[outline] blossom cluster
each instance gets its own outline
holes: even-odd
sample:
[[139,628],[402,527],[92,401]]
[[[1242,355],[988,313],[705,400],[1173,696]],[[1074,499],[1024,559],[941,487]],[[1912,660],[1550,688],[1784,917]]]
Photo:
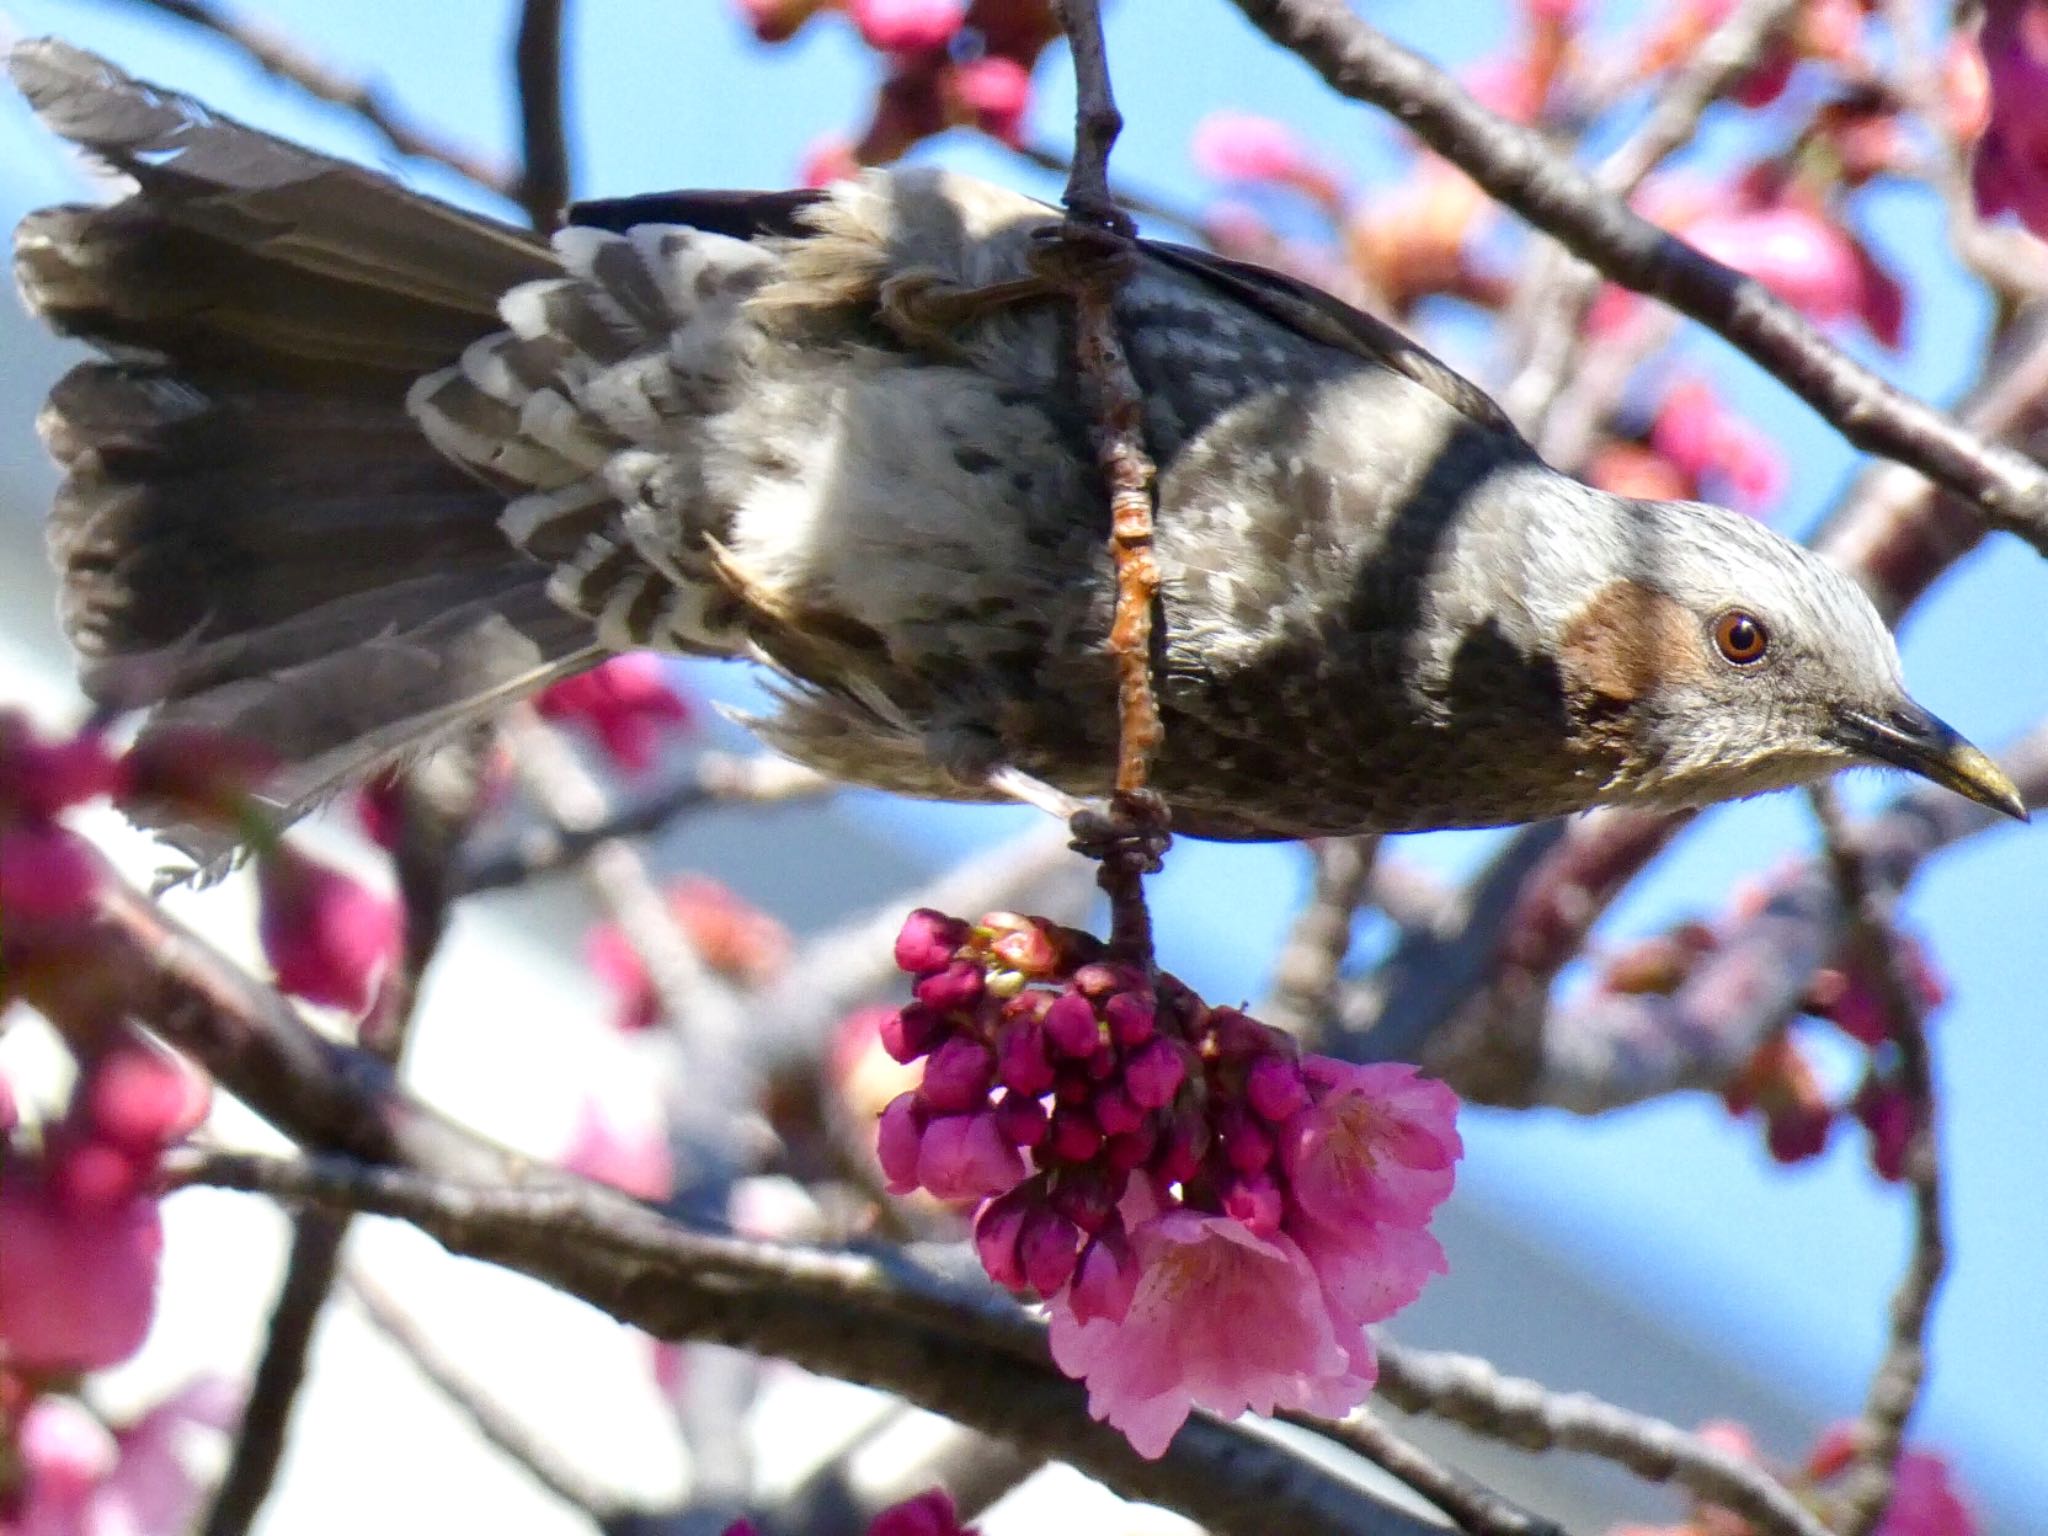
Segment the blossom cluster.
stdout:
[[[1871,1165],[1880,1178],[1894,1182],[1904,1177],[1907,1153],[1917,1127],[1916,1110],[1900,1079],[1885,1002],[1886,984],[1859,952],[1815,972],[1802,1001],[1801,1013],[1826,1023],[1867,1053],[1861,1080],[1847,1094],[1831,1094],[1797,1033],[1780,1029],[1763,1042],[1722,1088],[1722,1098],[1732,1116],[1756,1115],[1762,1122],[1766,1149],[1775,1160],[1789,1164],[1816,1157],[1826,1149],[1835,1125],[1845,1118],[1859,1122],[1868,1134]],[[1670,994],[1684,983],[1700,960],[1722,948],[1730,928],[1737,928],[1767,899],[1767,889],[1759,885],[1738,902],[1725,929],[1694,921],[1636,943],[1607,958],[1600,973],[1599,986],[1613,993]],[[1948,1001],[1948,988],[1923,943],[1909,932],[1896,930],[1890,935],[1891,959],[1923,1021]]]
[[885,63],[870,122],[853,138],[829,137],[815,143],[806,157],[805,180],[814,186],[854,172],[858,167],[892,161],[920,141],[956,126],[971,126],[1005,143],[1020,143],[1032,96],[1031,75],[1039,56],[1060,30],[1048,0],[738,0],[738,7],[758,38],[771,44],[785,41],[820,13],[839,12]]
[[1450,1189],[1459,1148],[1453,1093],[1404,1065],[1357,1066],[1301,1052],[1292,1038],[1233,1008],[1210,1008],[1177,979],[1114,960],[1094,937],[1039,919],[998,912],[974,924],[920,909],[901,928],[895,960],[914,977],[914,1001],[882,1021],[882,1045],[900,1062],[922,1064],[918,1085],[892,1100],[879,1117],[878,1153],[891,1190],[978,1204],[973,1235],[981,1264],[999,1284],[1050,1303],[1054,1360],[1088,1385],[1091,1412],[1122,1430],[1141,1455],[1159,1457],[1194,1406],[1227,1416],[1286,1408],[1340,1415],[1364,1399],[1377,1369],[1365,1328],[1410,1302],[1444,1259],[1427,1223]]

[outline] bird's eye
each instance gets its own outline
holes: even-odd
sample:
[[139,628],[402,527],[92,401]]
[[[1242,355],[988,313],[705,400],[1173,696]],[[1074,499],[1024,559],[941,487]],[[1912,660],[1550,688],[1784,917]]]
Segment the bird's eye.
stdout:
[[1724,614],[1716,621],[1713,632],[1714,643],[1721,656],[1730,663],[1741,666],[1751,665],[1761,660],[1767,652],[1769,643],[1768,634],[1762,622],[1751,614],[1740,610],[1733,610]]

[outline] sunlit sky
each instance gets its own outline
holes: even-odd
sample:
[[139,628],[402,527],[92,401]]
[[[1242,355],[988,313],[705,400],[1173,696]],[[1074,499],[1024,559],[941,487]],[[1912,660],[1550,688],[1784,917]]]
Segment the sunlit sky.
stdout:
[[[1885,1302],[1904,1257],[1905,1200],[1867,1173],[1860,1135],[1842,1134],[1826,1157],[1787,1173],[1768,1163],[1753,1129],[1734,1126],[1714,1102],[1693,1096],[1589,1122],[1561,1114],[1469,1113],[1464,1188],[1660,1315],[1836,1414],[1855,1407],[1885,1329]],[[2048,1163],[2048,1037],[2040,1019],[2048,992],[2048,832],[1998,832],[1939,862],[1907,908],[1956,987],[1936,1026],[1956,1259],[1935,1323],[1934,1377],[1919,1433],[1955,1451],[1972,1481],[2019,1507],[2048,1508],[2048,1307],[2041,1180]],[[757,48],[717,0],[591,0],[575,7],[569,102],[577,124],[577,191],[598,196],[680,185],[784,185],[814,136],[861,120],[872,66],[836,25],[815,26],[788,48]],[[1195,204],[1203,191],[1185,148],[1195,122],[1218,105],[1269,112],[1301,125],[1362,181],[1399,164],[1381,120],[1335,99],[1216,0],[1125,0],[1112,11],[1109,39],[1129,128],[1117,161],[1129,181]],[[514,117],[505,68],[511,9],[493,0],[243,0],[319,53],[377,75],[422,119],[488,148],[511,145]],[[2001,539],[1973,558],[1914,617],[1901,641],[1917,694],[1974,738],[1995,749],[2048,706],[2048,571],[2019,543]],[[18,35],[56,31],[241,116],[376,164],[392,157],[341,114],[312,106],[192,32],[100,0],[0,0],[0,16]],[[1215,994],[1253,994],[1303,880],[1298,851],[1181,845],[1159,887],[1165,961]],[[1721,904],[1733,879],[1813,845],[1802,800],[1784,796],[1715,813],[1627,902],[1615,931],[1639,930]],[[1695,342],[1736,400],[1777,434],[1792,470],[1778,525],[1807,529],[1856,467],[1852,455],[1793,398],[1725,351]],[[1922,286],[1903,355],[1872,358],[1906,388],[1944,398],[1967,379],[1984,325],[1984,305],[1946,265]],[[1436,57],[1464,62],[1497,45],[1502,7],[1383,0],[1374,17]],[[0,206],[8,214],[77,190],[75,176],[11,99],[0,103]],[[1872,243],[1903,272],[1927,276],[1942,247],[1939,214],[1927,197],[1888,194],[1870,202]],[[1013,830],[1024,812],[907,806],[868,796],[873,815],[907,838],[962,849]],[[1047,192],[1045,180],[989,147],[947,141],[931,151],[972,169]],[[1487,845],[1478,835],[1398,839],[1399,855],[1443,868],[1466,867]],[[1062,141],[1071,94],[1049,60],[1034,120],[1040,139]],[[1444,345],[1482,375],[1493,362],[1463,326]],[[1866,803],[1898,786],[1869,774],[1849,786]],[[727,668],[703,685],[739,697],[745,677]],[[407,167],[416,183],[448,192],[447,179]]]

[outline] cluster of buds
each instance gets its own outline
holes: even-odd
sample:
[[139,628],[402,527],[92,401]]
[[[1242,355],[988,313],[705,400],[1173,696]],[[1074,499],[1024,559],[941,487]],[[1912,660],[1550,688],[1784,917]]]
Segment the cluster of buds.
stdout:
[[830,138],[814,145],[806,157],[805,178],[813,186],[898,157],[922,140],[957,126],[974,127],[1006,143],[1019,144],[1031,99],[1031,74],[1042,51],[1061,31],[1048,0],[739,0],[739,7],[758,38],[771,44],[785,41],[819,13],[841,12],[864,42],[884,59],[886,68],[868,125],[853,139]]
[[915,979],[913,1001],[881,1024],[882,1045],[898,1062],[923,1064],[920,1085],[897,1096],[880,1114],[877,1149],[891,1190],[976,1203],[975,1249],[994,1281],[1052,1305],[1054,1358],[1090,1386],[1091,1411],[1122,1428],[1141,1453],[1158,1456],[1195,1403],[1228,1415],[1278,1406],[1345,1412],[1369,1390],[1375,1366],[1363,1328],[1410,1301],[1443,1258],[1426,1225],[1449,1190],[1458,1149],[1453,1094],[1402,1065],[1359,1067],[1302,1053],[1292,1038],[1232,1008],[1210,1008],[1178,980],[1114,960],[1094,937],[1040,919],[993,913],[976,924],[920,910],[901,929],[895,959]]
[[[1909,1150],[1920,1123],[1915,1104],[1900,1078],[1886,1000],[1889,986],[1859,954],[1815,972],[1800,1011],[1830,1025],[1868,1053],[1858,1086],[1846,1094],[1831,1093],[1798,1034],[1781,1030],[1764,1041],[1724,1086],[1721,1095],[1730,1115],[1760,1119],[1766,1148],[1775,1160],[1790,1165],[1822,1154],[1837,1123],[1847,1117],[1860,1123],[1868,1134],[1870,1163],[1881,1178],[1894,1182],[1904,1178]],[[1598,984],[1613,993],[1672,994],[1689,979],[1697,963],[1721,949],[1727,935],[1708,924],[1693,922],[1645,939],[1606,959]],[[1908,932],[1892,932],[1890,958],[1919,1017],[1923,1020],[1948,1001],[1947,987],[1921,942]],[[1766,896],[1761,886],[1739,903],[1729,921],[1739,925]]]

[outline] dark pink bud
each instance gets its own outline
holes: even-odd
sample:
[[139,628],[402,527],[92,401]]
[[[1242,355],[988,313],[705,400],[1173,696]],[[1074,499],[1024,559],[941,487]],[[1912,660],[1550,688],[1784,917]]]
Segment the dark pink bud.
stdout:
[[914,985],[913,992],[918,1002],[941,1012],[970,1008],[980,999],[984,990],[984,974],[980,967],[969,961],[954,961],[942,971],[924,976]]
[[916,909],[907,917],[895,941],[894,956],[899,969],[916,975],[944,969],[971,934],[967,922],[927,909]]
[[984,1107],[995,1078],[996,1064],[994,1053],[984,1044],[964,1034],[954,1034],[940,1043],[927,1060],[922,1087],[923,1098],[933,1110],[943,1113],[963,1112]]
[[1111,1222],[1086,1243],[1080,1254],[1068,1299],[1076,1320],[1084,1322],[1097,1317],[1117,1324],[1126,1316],[1137,1287],[1140,1269],[1120,1222]]
[[1226,1105],[1220,1113],[1218,1131],[1221,1137],[1224,1156],[1231,1167],[1241,1174],[1258,1172],[1268,1167],[1272,1162],[1275,1146],[1271,1137],[1250,1115],[1237,1105]]
[[1187,1113],[1174,1116],[1163,1136],[1151,1164],[1152,1171],[1161,1180],[1169,1184],[1186,1183],[1200,1171],[1211,1141],[1211,1133],[1205,1121],[1197,1114]]
[[981,926],[994,934],[989,943],[989,952],[1003,967],[1033,979],[1042,979],[1052,976],[1059,968],[1059,947],[1053,927],[1041,920],[1008,913],[990,913],[981,918]]
[[1157,1147],[1159,1138],[1156,1123],[1149,1117],[1142,1121],[1135,1130],[1109,1137],[1105,1145],[1104,1157],[1110,1168],[1118,1172],[1127,1173],[1145,1165],[1151,1160]]
[[1026,1176],[1025,1166],[1017,1148],[1003,1137],[992,1114],[985,1112],[934,1117],[925,1127],[919,1146],[916,1181],[933,1195],[944,1200],[975,1200],[1009,1191]]
[[366,1009],[382,976],[396,957],[402,935],[398,906],[345,875],[299,854],[288,845],[280,845],[260,858],[258,874],[262,903],[259,929],[263,948],[282,990],[318,1003],[358,1013]]
[[1186,1063],[1180,1047],[1168,1039],[1156,1038],[1136,1052],[1126,1063],[1123,1080],[1125,1090],[1136,1104],[1147,1109],[1161,1108],[1172,1102],[1186,1076]]
[[1298,1054],[1298,1045],[1283,1032],[1261,1023],[1236,1009],[1218,1008],[1210,1011],[1207,1022],[1219,1056],[1225,1061],[1248,1061],[1264,1055],[1278,1054],[1291,1058]]
[[1113,1085],[1103,1089],[1094,1096],[1092,1107],[1096,1122],[1107,1138],[1134,1132],[1145,1121],[1147,1112],[1135,1103],[1127,1092]]
[[1283,1124],[1309,1105],[1309,1096],[1299,1068],[1293,1061],[1270,1055],[1255,1059],[1246,1077],[1246,1098],[1255,1113],[1270,1124]]
[[1068,1058],[1085,1059],[1094,1054],[1100,1042],[1100,1031],[1094,1007],[1086,997],[1076,992],[1068,992],[1057,998],[1047,1009],[1043,1022],[1047,1039],[1054,1050]]
[[1105,962],[1095,962],[1081,966],[1074,972],[1073,984],[1078,991],[1092,999],[1102,999],[1116,993],[1142,992],[1147,990],[1148,982],[1143,972],[1130,965]]
[[886,1106],[879,1117],[877,1135],[877,1153],[890,1193],[906,1194],[918,1188],[917,1167],[922,1135],[929,1117],[914,1091],[900,1094]]
[[1055,1073],[1048,1054],[1043,1029],[1035,1019],[1022,1018],[1013,1020],[1004,1026],[997,1042],[998,1074],[1003,1084],[1017,1094],[1035,1097],[1049,1091],[1055,1083]]
[[279,763],[272,749],[241,737],[232,737],[199,727],[154,727],[138,738],[122,761],[126,782],[123,799],[146,806],[168,806],[202,821],[234,822],[240,817],[252,792],[275,773]]
[[209,1108],[210,1088],[207,1080],[172,1056],[141,1039],[136,1037],[94,1059],[82,1081],[75,1104],[87,1133],[134,1155],[150,1158],[189,1134],[204,1120]]
[[1128,1181],[1121,1176],[1108,1179],[1094,1169],[1076,1169],[1061,1176],[1050,1194],[1051,1207],[1074,1224],[1080,1231],[1091,1234],[1099,1232],[1115,1217],[1117,1204]]
[[1149,996],[1127,992],[1111,994],[1104,1006],[1104,1013],[1112,1038],[1119,1047],[1129,1049],[1141,1046],[1153,1038],[1156,1032],[1156,1006]]
[[1047,1146],[1056,1157],[1073,1162],[1084,1162],[1092,1158],[1102,1149],[1102,1133],[1086,1110],[1064,1103],[1053,1112]]
[[1832,1111],[1825,1105],[1794,1104],[1768,1116],[1766,1124],[1766,1147],[1773,1159],[1787,1165],[1817,1156],[1825,1149],[1832,1123]]
[[72,805],[117,792],[124,776],[100,735],[90,731],[66,740],[48,743],[37,738],[19,711],[0,712],[0,814],[11,813],[26,819],[47,819]]
[[1055,1096],[1059,1103],[1078,1106],[1088,1104],[1095,1094],[1096,1084],[1083,1067],[1070,1065],[1056,1074]]
[[1042,1296],[1049,1297],[1065,1285],[1074,1272],[1081,1233],[1074,1223],[1054,1210],[1042,1207],[1034,1208],[1024,1221],[1018,1242],[1018,1258],[1028,1286]]
[[907,1064],[928,1053],[951,1032],[951,1026],[941,1014],[921,1003],[914,1003],[881,1020],[879,1027],[879,1037],[886,1052],[897,1062]]
[[1283,1214],[1283,1200],[1279,1187],[1267,1173],[1251,1173],[1231,1181],[1223,1194],[1224,1212],[1261,1237],[1270,1237],[1279,1230]]
[[1028,1215],[1039,1206],[1026,1184],[994,1199],[984,1206],[975,1221],[974,1239],[977,1255],[986,1272],[995,1283],[1011,1290],[1022,1290],[1028,1282],[1019,1255],[1019,1240]]
[[993,1111],[998,1129],[1007,1140],[1021,1148],[1036,1148],[1045,1142],[1050,1130],[1050,1118],[1036,1097],[1009,1091]]
[[867,1536],[971,1536],[959,1526],[956,1509],[949,1495],[943,1489],[933,1489],[881,1511],[869,1525]]
[[65,1139],[53,1148],[46,1172],[49,1186],[63,1206],[78,1212],[111,1210],[137,1198],[151,1181],[158,1163],[154,1153],[139,1156],[109,1142],[89,1138]]
[[25,923],[68,923],[87,917],[100,879],[101,865],[88,844],[60,825],[34,822],[0,829],[0,912],[13,921]]
[[1118,1064],[1116,1053],[1106,1044],[1102,1044],[1099,1049],[1082,1061],[1081,1065],[1086,1076],[1094,1083],[1106,1082],[1116,1075]]

